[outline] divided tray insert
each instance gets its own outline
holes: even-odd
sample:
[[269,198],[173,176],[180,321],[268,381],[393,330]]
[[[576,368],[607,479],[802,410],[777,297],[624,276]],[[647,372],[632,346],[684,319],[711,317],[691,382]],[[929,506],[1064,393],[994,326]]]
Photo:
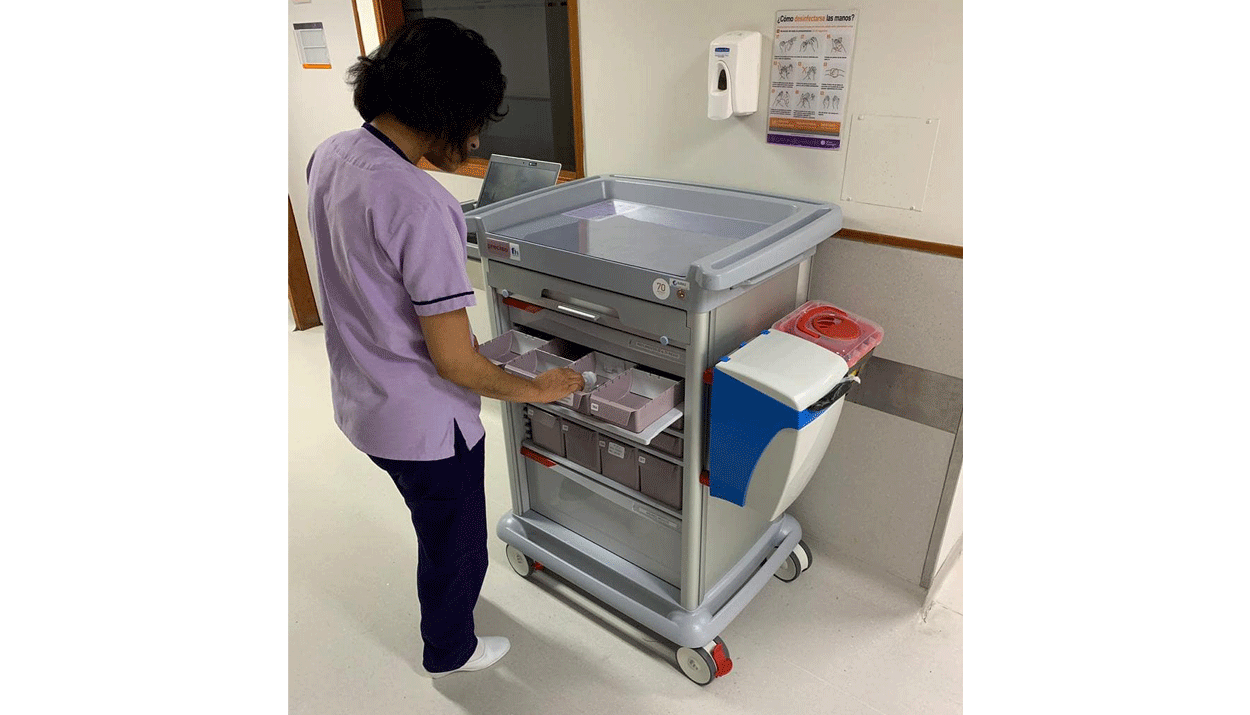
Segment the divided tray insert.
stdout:
[[594,391],[590,396],[590,414],[601,419],[634,432],[640,432],[675,407],[677,401],[682,392],[682,381],[659,376],[636,368],[630,369]]

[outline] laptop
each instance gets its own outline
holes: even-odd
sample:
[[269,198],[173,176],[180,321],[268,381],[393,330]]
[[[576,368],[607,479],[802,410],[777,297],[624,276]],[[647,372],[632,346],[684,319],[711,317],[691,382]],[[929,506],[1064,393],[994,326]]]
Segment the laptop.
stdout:
[[489,158],[488,167],[477,200],[460,204],[463,210],[467,212],[485,207],[497,202],[528,192],[556,185],[561,167],[560,163],[543,161],[493,154]]

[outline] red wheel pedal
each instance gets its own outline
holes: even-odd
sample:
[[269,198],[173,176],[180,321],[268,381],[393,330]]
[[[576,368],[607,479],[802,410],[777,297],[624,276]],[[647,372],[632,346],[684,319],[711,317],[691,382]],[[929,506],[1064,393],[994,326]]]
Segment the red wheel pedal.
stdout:
[[728,656],[724,645],[719,643],[712,649],[712,657],[717,667],[715,675],[716,678],[722,677],[730,672],[733,666],[733,662]]

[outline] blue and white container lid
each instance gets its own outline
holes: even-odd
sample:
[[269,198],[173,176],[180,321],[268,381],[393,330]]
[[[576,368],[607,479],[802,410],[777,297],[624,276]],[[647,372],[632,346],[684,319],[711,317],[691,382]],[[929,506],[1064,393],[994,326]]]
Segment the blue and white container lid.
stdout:
[[717,370],[734,378],[794,410],[805,410],[830,392],[847,374],[849,367],[844,358],[816,344],[790,334],[770,329],[749,342],[716,366]]

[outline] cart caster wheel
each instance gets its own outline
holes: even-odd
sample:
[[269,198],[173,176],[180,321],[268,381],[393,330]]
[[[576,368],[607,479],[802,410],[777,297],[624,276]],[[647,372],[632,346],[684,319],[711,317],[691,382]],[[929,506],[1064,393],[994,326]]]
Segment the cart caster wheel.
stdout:
[[813,563],[813,559],[811,551],[804,541],[800,540],[799,545],[798,543],[799,549],[794,553],[800,558],[801,571],[805,571],[809,569]]
[[715,679],[724,676],[732,670],[733,664],[727,647],[722,639],[717,636],[711,644],[697,648],[682,647],[677,650],[677,664],[687,677],[698,685],[705,686],[709,684]]
[[523,577],[529,577],[535,570],[535,562],[513,546],[509,545],[506,548],[507,557],[510,564],[516,573]]
[[791,582],[797,579],[802,571],[801,563],[799,558],[795,553],[791,553],[783,562],[774,576],[784,582]]
[[784,582],[791,582],[797,579],[800,574],[810,568],[812,561],[812,556],[810,550],[804,542],[800,541],[779,568],[775,576]]

